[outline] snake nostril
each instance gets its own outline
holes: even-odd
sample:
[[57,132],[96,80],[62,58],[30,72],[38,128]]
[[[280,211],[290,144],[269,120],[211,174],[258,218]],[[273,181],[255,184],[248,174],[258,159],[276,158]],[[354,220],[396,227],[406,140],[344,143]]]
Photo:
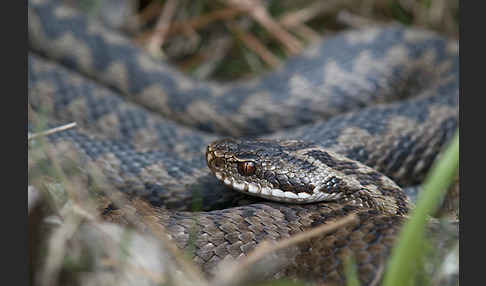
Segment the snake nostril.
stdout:
[[225,163],[225,160],[222,158],[216,158],[211,162],[213,162],[213,166],[217,168],[221,168],[224,167]]

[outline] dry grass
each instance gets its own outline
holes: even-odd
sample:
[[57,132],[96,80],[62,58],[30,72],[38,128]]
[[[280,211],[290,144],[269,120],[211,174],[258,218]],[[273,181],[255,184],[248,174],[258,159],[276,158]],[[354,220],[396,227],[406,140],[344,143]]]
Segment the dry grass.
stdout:
[[[433,30],[450,37],[458,39],[458,1],[444,0],[429,1],[351,0],[307,1],[267,1],[253,0],[237,1],[228,0],[213,2],[200,1],[197,6],[193,2],[179,1],[177,10],[173,11],[171,0],[161,4],[157,1],[150,2],[139,14],[134,14],[130,30],[137,31],[134,35],[135,40],[145,46],[158,55],[162,52],[164,56],[185,71],[199,76],[198,67],[211,65],[212,69],[204,73],[205,78],[228,80],[241,77],[250,77],[274,68],[287,57],[299,53],[309,44],[345,29],[394,23],[422,27]],[[209,46],[214,52],[214,42],[223,37],[231,48],[222,50],[225,54],[216,56],[206,52]],[[154,49],[153,42],[161,36],[165,37],[158,49]],[[170,10],[172,22],[167,21],[166,10]],[[146,25],[152,22],[160,23],[165,22],[162,28],[158,25]]]

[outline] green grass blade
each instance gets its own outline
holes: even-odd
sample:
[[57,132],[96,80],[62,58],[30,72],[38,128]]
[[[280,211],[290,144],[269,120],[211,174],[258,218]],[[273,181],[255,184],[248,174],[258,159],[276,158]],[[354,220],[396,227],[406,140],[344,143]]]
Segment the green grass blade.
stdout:
[[345,267],[346,282],[346,286],[360,286],[357,269],[356,263],[354,257],[350,256],[347,260],[346,258],[344,267]]
[[411,218],[404,226],[398,238],[397,244],[393,250],[387,266],[387,270],[383,281],[383,285],[388,286],[411,285],[413,280],[413,269],[418,257],[422,254],[423,239],[428,216],[433,214],[436,210],[447,188],[455,177],[457,173],[459,164],[459,132],[456,132],[451,142],[443,154],[441,159],[433,165],[431,170],[428,174],[423,185],[423,191],[419,196],[417,204],[415,208],[411,213]]

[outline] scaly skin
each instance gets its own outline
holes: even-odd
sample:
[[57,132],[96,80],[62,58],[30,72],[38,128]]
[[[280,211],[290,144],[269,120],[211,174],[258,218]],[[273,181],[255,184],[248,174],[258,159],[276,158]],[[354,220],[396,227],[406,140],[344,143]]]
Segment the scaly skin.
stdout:
[[[56,150],[71,150],[82,154],[79,164],[82,169],[86,161],[99,167],[114,189],[129,195],[135,201],[141,198],[148,202],[150,211],[166,229],[178,246],[183,249],[193,242],[195,262],[209,273],[220,260],[246,255],[263,239],[278,240],[322,224],[328,224],[350,213],[358,213],[358,220],[341,229],[296,245],[280,254],[285,262],[272,276],[288,276],[320,281],[344,283],[343,258],[350,253],[354,254],[361,283],[368,284],[376,278],[410,207],[400,188],[420,183],[441,148],[451,137],[458,125],[458,60],[457,45],[429,32],[399,27],[377,28],[346,32],[311,48],[301,56],[292,59],[279,70],[249,82],[224,85],[190,79],[163,62],[156,62],[117,31],[110,31],[54,1],[31,0],[29,4],[29,56],[28,75],[29,103],[36,114],[48,109],[47,117],[52,124],[76,121],[79,128],[49,136],[50,146]],[[335,200],[307,204],[279,203],[253,198],[231,191],[215,177],[207,166],[205,153],[208,145],[228,135],[236,137],[256,134],[265,139],[297,139],[308,147],[305,153],[297,155],[300,161],[291,159],[292,153],[287,150],[284,168],[295,168],[287,164],[312,159],[313,163],[297,165],[315,169],[305,173],[311,184],[305,185],[302,178],[295,186],[296,177],[268,174],[272,188],[297,194],[318,188],[334,196]],[[203,212],[191,212],[194,193],[202,198]],[[340,181],[326,190],[330,172]]]

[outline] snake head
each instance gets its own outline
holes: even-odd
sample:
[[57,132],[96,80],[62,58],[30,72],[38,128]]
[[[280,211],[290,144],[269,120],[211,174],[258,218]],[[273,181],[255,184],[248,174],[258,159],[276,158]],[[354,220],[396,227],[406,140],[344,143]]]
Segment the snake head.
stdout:
[[360,206],[373,208],[394,213],[405,213],[408,209],[408,201],[399,187],[390,179],[369,167],[311,143],[295,140],[230,139],[221,139],[212,143],[207,147],[206,156],[208,166],[214,175],[227,186],[237,191],[275,201],[297,203],[308,203],[322,201],[338,201]]
[[304,161],[302,165],[295,164],[298,162],[288,162],[292,159],[287,155],[291,150],[295,150],[303,148],[309,144],[293,140],[280,141],[276,140],[267,140],[257,139],[251,140],[229,139],[222,139],[214,142],[207,147],[206,157],[208,166],[218,179],[231,188],[238,191],[251,195],[265,198],[276,201],[292,202],[297,203],[306,203],[309,196],[306,192],[310,192],[313,187],[310,184],[310,180],[304,176],[297,175],[304,174],[304,169],[312,167]]
[[298,203],[306,203],[325,200],[332,200],[342,196],[337,192],[332,194],[328,193],[324,195],[315,192],[317,183],[315,175],[316,166],[298,155],[302,151],[313,147],[313,144],[296,140],[230,139],[222,139],[214,142],[207,147],[206,157],[208,166],[218,179],[232,189],[251,195],[265,198],[276,201]]

